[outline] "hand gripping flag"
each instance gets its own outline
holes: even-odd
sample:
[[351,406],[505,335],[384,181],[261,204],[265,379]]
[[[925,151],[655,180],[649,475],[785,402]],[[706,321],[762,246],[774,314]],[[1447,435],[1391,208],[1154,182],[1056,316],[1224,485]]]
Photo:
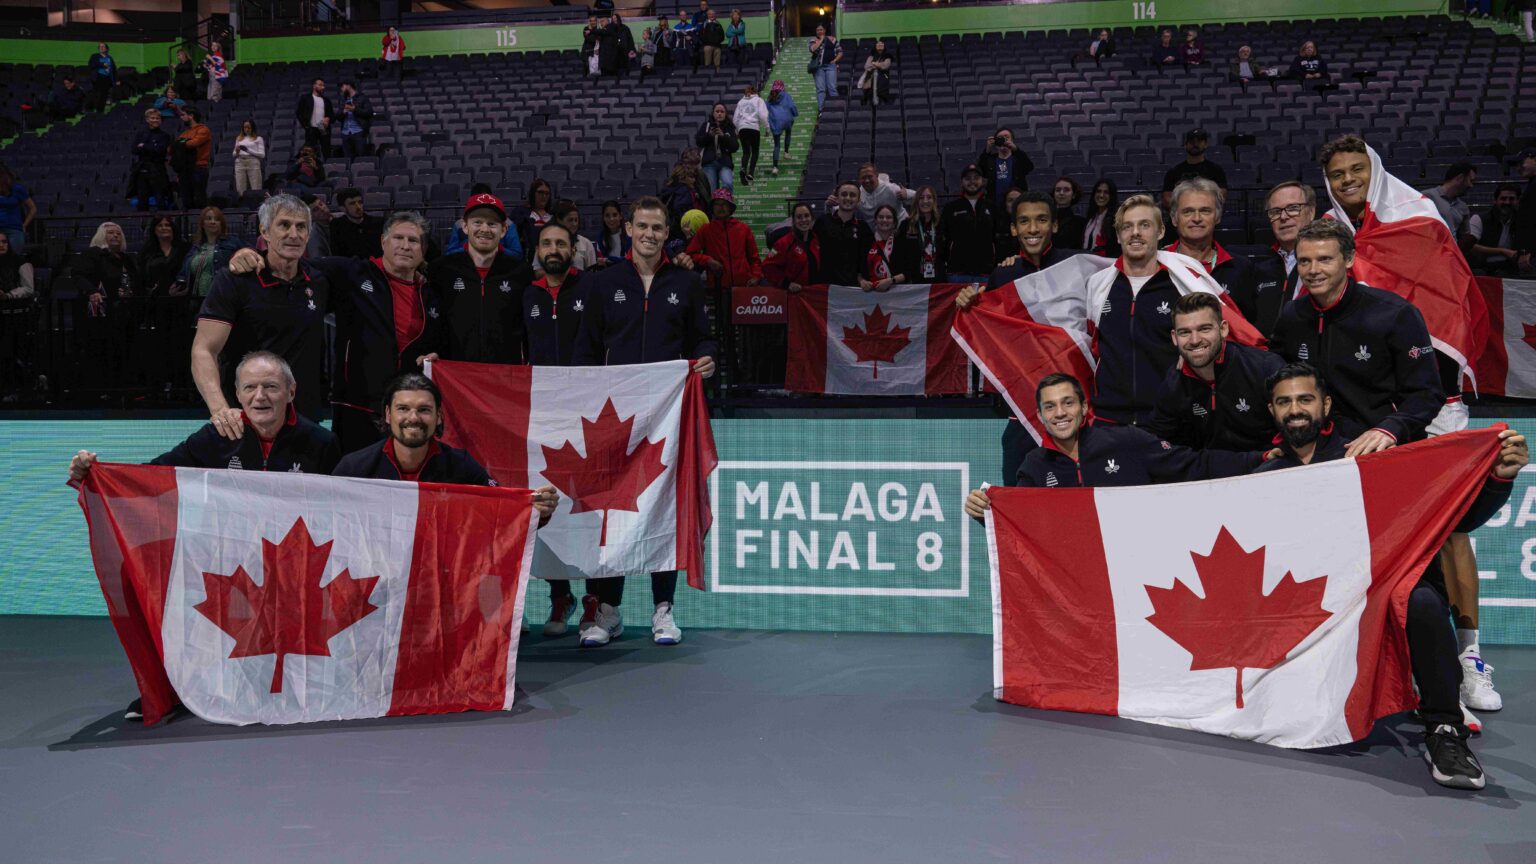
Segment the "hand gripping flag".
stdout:
[[1423,315],[1434,347],[1452,358],[1470,375],[1487,336],[1488,313],[1467,262],[1434,204],[1421,193],[1387,172],[1375,150],[1366,146],[1372,172],[1367,194],[1368,198],[1360,226],[1356,228],[1334,196],[1331,186],[1327,189],[1333,207],[1329,214],[1355,234],[1356,252],[1352,273],[1356,280],[1397,294],[1415,305]]
[[1105,714],[1294,748],[1330,746],[1362,738],[1377,718],[1415,707],[1405,635],[1407,596],[1481,486],[1498,451],[1497,428],[1456,433],[1372,455],[1218,481],[1105,489],[992,488],[987,527],[993,591],[994,693],[1000,700],[1031,707]]
[[[1035,386],[1047,374],[1062,372],[1073,374],[1092,393],[1096,361],[1093,338],[1103,305],[1116,275],[1115,260],[1084,253],[985,293],[955,317],[950,335],[1000,393],[1037,442],[1044,440],[1034,403]],[[1166,268],[1182,295],[1197,292],[1211,293],[1221,299],[1234,342],[1262,346],[1264,339],[1242,316],[1225,291],[1194,258],[1164,250],[1158,253],[1159,264]]]
[[471,710],[505,710],[512,705],[522,608],[537,516],[529,490],[335,478],[311,475],[97,464],[80,488],[95,567],[114,624],[141,691],[146,723],[156,723],[178,700],[200,717],[223,724],[287,723]]
[[885,292],[865,291],[857,287],[813,285],[788,296],[788,344],[785,387],[798,392],[850,394],[910,395],[960,394],[967,391],[968,375],[965,358],[947,335],[957,310],[953,300],[963,286],[956,284],[901,284]]
[[604,367],[519,366],[440,361],[428,365],[428,373],[443,391],[446,407],[444,441],[468,450],[500,484],[518,487],[551,484],[562,494],[555,516],[538,534],[532,573],[543,579],[595,578],[685,569],[691,586],[703,589],[702,543],[712,519],[706,480],[718,462],[700,376],[691,372],[688,360]]
[[1477,282],[1485,303],[1489,321],[1488,336],[1475,367],[1480,393],[1522,398],[1536,398],[1536,281],[1478,277]]

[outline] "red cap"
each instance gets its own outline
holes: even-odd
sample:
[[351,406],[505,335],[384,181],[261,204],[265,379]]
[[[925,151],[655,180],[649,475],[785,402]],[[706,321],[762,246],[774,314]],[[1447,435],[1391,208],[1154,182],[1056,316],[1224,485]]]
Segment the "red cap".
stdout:
[[504,206],[500,199],[493,195],[486,193],[482,193],[471,196],[466,203],[463,214],[467,217],[472,210],[482,207],[488,207],[495,210],[505,221],[507,214]]

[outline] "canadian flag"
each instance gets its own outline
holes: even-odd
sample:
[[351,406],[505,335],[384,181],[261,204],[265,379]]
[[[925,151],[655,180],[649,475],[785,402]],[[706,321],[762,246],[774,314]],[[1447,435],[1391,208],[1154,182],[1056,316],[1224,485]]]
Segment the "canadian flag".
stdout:
[[1328,214],[1355,233],[1356,254],[1351,273],[1359,281],[1397,294],[1415,305],[1424,317],[1434,348],[1454,358],[1468,372],[1472,372],[1487,335],[1489,315],[1468,264],[1434,204],[1420,192],[1387,172],[1374,148],[1366,147],[1372,171],[1367,191],[1367,201],[1360,226],[1356,228],[1334,196],[1331,185],[1327,191],[1334,208]]
[[334,478],[312,475],[97,464],[80,487],[80,503],[87,517],[93,559],[111,617],[142,693],[146,723],[156,723],[178,700],[200,717],[222,724],[287,723],[471,710],[505,710],[512,705],[522,607],[537,517],[530,490]]
[[1536,281],[1478,277],[1477,282],[1486,306],[1489,322],[1488,338],[1475,366],[1478,386],[1481,393],[1523,398],[1536,398]]
[[788,359],[786,367],[786,389],[802,392],[848,394],[919,395],[966,393],[969,380],[965,357],[946,336],[957,311],[954,300],[962,284],[900,284],[885,292],[865,291],[857,287],[813,285],[788,296]]
[[[1035,387],[1041,378],[1057,372],[1071,373],[1091,393],[1097,361],[1094,334],[1104,305],[1117,273],[1115,259],[1082,253],[983,294],[953,319],[951,337],[1006,399],[1012,412],[1039,443],[1044,437],[1035,406]],[[1231,302],[1224,288],[1211,277],[1195,259],[1165,250],[1158,253],[1159,265],[1167,270],[1181,294],[1204,292],[1220,297],[1233,340],[1250,345],[1263,345],[1264,339]]]
[[1457,433],[1368,456],[1226,480],[1150,487],[1057,490],[993,487],[987,525],[993,592],[995,694],[1000,700],[1033,707],[1105,714],[1295,748],[1328,746],[1360,739],[1377,719],[1415,706],[1405,635],[1407,595],[1477,493],[1498,451],[1497,429]]
[[686,569],[690,586],[703,589],[702,543],[712,520],[706,480],[718,462],[700,376],[691,372],[688,360],[657,363],[601,367],[524,366],[440,361],[428,364],[428,373],[445,395],[445,442],[468,450],[500,484],[515,487],[553,485],[562,495],[555,517],[538,533],[533,573],[543,579],[595,578]]

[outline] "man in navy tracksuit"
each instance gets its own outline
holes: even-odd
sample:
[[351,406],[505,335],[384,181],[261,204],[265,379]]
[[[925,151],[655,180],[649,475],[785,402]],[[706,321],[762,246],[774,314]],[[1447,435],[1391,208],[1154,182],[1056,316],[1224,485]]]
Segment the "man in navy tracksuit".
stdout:
[[[578,333],[574,356],[575,365],[622,365],[690,358],[694,370],[707,377],[714,373],[716,345],[705,308],[703,284],[686,253],[669,262],[663,251],[668,232],[668,211],[658,198],[646,196],[633,203],[626,229],[633,243],[629,257],[585,278],[585,312]],[[599,579],[595,594],[584,597],[580,636],[582,646],[604,645],[623,630],[617,607],[622,602],[623,578]],[[672,616],[677,571],[652,574],[653,613],[652,624],[653,640],[658,644],[676,644],[683,637]]]
[[[1421,701],[1419,713],[1426,726],[1426,758],[1437,783],[1455,788],[1480,789],[1486,784],[1480,764],[1468,747],[1469,729],[1460,702],[1462,671],[1451,623],[1443,570],[1436,555],[1410,595],[1406,612],[1410,663]],[[1334,405],[1322,373],[1306,363],[1292,363],[1277,371],[1270,380],[1269,412],[1279,433],[1274,440],[1283,454],[1259,467],[1257,471],[1270,471],[1346,458],[1346,441],[1329,416]],[[1529,461],[1525,440],[1511,429],[1501,433],[1502,451],[1481,490],[1454,530],[1468,533],[1484,523],[1507,502],[1517,473]]]
[[1333,418],[1349,441],[1345,455],[1356,456],[1421,439],[1444,404],[1436,358],[1423,317],[1412,304],[1395,295],[1351,280],[1348,271],[1354,259],[1354,240],[1347,228],[1333,220],[1319,219],[1300,230],[1297,245],[1297,268],[1307,294],[1288,303],[1281,313],[1270,341],[1270,349],[1289,361],[1308,362],[1328,379],[1333,397]]
[[[1252,312],[1257,313],[1259,272],[1253,262],[1245,256],[1232,256],[1214,237],[1220,222],[1226,198],[1225,192],[1213,180],[1198,177],[1181,181],[1172,192],[1170,211],[1178,238],[1167,250],[1196,259],[1212,277],[1227,291],[1233,302],[1246,318]],[[1267,335],[1268,330],[1259,330]]]
[[439,354],[442,359],[474,362],[523,364],[531,361],[527,354],[523,318],[525,293],[534,276],[532,268],[517,255],[507,253],[501,243],[508,232],[507,214],[501,201],[487,192],[471,196],[466,203],[463,219],[466,241],[463,250],[438,259],[430,265],[428,280],[431,295],[438,301],[444,326]]
[[1279,355],[1226,340],[1230,325],[1224,320],[1222,302],[1213,294],[1194,293],[1183,296],[1174,304],[1173,335],[1181,360],[1167,376],[1146,429],[1171,443],[1195,448],[1246,451],[1267,449],[1275,432],[1265,406],[1268,402],[1268,377],[1286,363]]
[[1172,309],[1180,294],[1177,284],[1157,259],[1157,245],[1164,233],[1161,213],[1150,196],[1138,195],[1126,199],[1116,214],[1116,231],[1124,252],[1115,264],[1116,276],[1099,310],[1095,343],[1099,359],[1093,401],[1098,418],[1117,424],[1146,424],[1152,417],[1154,403],[1165,377],[1179,359],[1172,340]]

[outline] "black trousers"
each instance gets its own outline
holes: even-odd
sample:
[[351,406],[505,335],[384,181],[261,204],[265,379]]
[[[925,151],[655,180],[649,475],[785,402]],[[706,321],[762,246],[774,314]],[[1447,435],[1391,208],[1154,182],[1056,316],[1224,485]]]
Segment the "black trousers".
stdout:
[[333,408],[332,430],[337,437],[340,450],[344,455],[363,449],[384,439],[386,434],[377,427],[375,414],[361,409],[335,404]]
[[754,176],[759,159],[761,144],[761,131],[753,129],[740,129],[738,134],[743,154],[740,170],[743,175]]
[[1039,447],[1024,425],[1016,419],[1010,417],[1002,435],[1003,467],[1003,486],[1018,486],[1018,474],[1025,458],[1029,452]]
[[206,206],[206,191],[209,171],[208,167],[191,167],[181,171],[178,176],[179,193],[181,197],[181,206],[185,209],[198,209]]
[[[622,603],[625,579],[620,577],[613,577],[587,581],[587,592],[596,596],[602,602],[617,607]],[[652,603],[673,602],[677,581],[677,570],[651,573]],[[556,581],[551,579],[551,598],[556,597]],[[565,585],[565,591],[569,593],[569,583],[562,580],[561,584]]]
[[368,146],[366,134],[343,135],[342,142],[343,155],[349,162],[367,155]]
[[1420,711],[1427,728],[1432,729],[1441,724],[1452,725],[1464,738],[1467,733],[1463,723],[1459,694],[1462,674],[1449,604],[1443,587],[1422,579],[1411,592],[1407,609],[1407,634],[1412,674],[1420,695]]

